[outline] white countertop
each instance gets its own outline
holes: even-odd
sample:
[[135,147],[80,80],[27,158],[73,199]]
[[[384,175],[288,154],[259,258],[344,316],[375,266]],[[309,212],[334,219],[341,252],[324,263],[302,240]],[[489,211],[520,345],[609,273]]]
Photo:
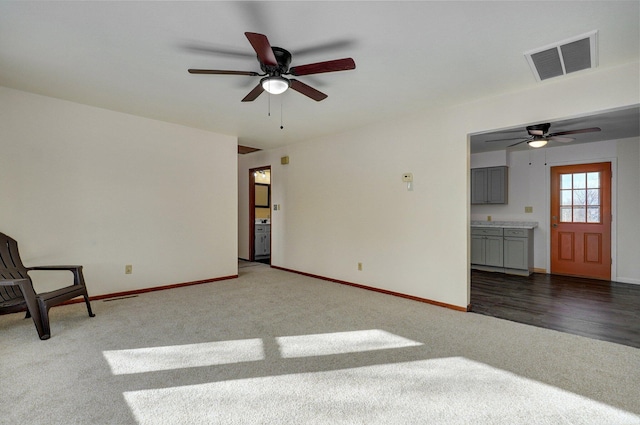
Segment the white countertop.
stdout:
[[532,229],[538,227],[538,222],[511,221],[471,221],[471,227],[489,227],[512,228],[519,228]]

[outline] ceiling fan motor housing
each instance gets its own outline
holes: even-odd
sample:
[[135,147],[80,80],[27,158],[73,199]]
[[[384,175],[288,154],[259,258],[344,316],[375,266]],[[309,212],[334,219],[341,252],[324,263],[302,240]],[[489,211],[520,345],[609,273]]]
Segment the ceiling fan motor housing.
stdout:
[[282,48],[271,46],[275,57],[278,64],[277,66],[268,66],[261,62],[259,58],[257,59],[260,63],[261,69],[270,76],[279,76],[288,72],[292,57],[290,52]]
[[550,123],[543,123],[545,124],[540,124],[528,126],[526,128],[528,133],[533,136],[542,136],[546,134],[549,130],[550,126]]

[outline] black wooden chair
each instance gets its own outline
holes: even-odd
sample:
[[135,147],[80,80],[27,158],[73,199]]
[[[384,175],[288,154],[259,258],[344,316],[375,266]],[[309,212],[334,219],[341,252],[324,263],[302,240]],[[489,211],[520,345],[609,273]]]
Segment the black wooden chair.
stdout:
[[[36,327],[40,340],[50,339],[49,308],[80,296],[84,298],[89,316],[94,318],[85,284],[81,266],[53,266],[25,267],[20,258],[17,242],[7,235],[0,233],[0,314],[17,312],[26,310],[26,318],[31,317]],[[72,285],[48,292],[36,293],[33,287],[32,280],[27,273],[32,270],[60,270],[73,272],[74,281]]]

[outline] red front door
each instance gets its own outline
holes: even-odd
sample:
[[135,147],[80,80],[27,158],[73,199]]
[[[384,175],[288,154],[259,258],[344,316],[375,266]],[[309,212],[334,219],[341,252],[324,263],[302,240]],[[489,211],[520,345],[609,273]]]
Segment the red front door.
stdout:
[[551,248],[551,274],[569,275],[609,280],[611,279],[611,163],[595,163],[565,166],[551,167]]

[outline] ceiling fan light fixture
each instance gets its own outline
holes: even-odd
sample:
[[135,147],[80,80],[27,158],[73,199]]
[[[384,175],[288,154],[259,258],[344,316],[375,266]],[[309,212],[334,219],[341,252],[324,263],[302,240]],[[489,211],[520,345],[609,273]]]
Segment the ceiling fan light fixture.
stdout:
[[530,147],[535,148],[539,148],[545,146],[548,142],[548,140],[542,136],[535,136],[532,140],[527,142]]
[[271,94],[277,95],[282,93],[286,91],[289,87],[289,81],[285,78],[278,76],[273,76],[271,77],[266,77],[261,80],[261,84],[264,90]]

